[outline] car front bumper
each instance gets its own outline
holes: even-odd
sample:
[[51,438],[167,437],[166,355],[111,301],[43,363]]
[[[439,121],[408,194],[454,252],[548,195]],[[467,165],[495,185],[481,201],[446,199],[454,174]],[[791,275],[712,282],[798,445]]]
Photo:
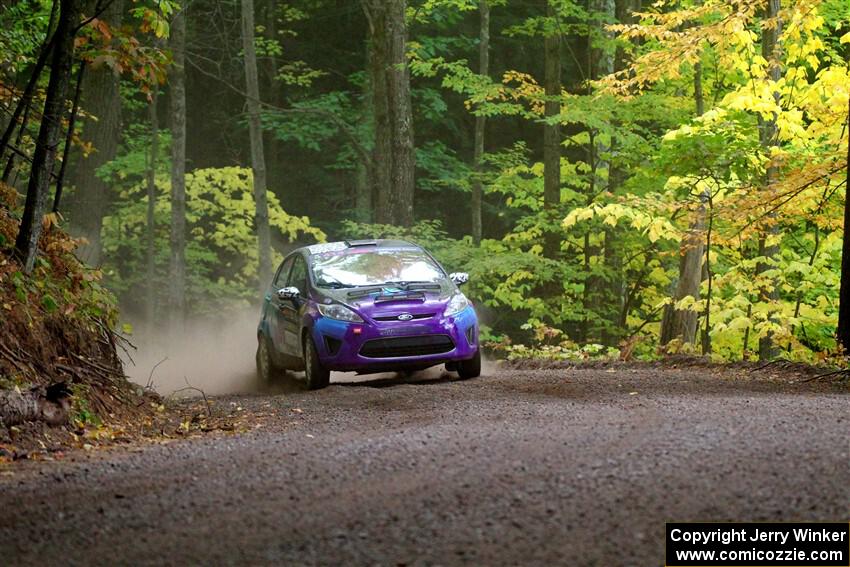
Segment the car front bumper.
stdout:
[[[404,322],[400,321],[353,323],[321,317],[315,319],[312,332],[321,363],[330,370],[341,371],[373,372],[419,368],[424,368],[447,362],[471,359],[478,349],[478,327],[476,314],[471,306],[457,314],[447,317],[436,317],[425,322]],[[400,343],[414,346],[398,350],[405,353],[399,356],[391,355],[389,350],[374,348],[376,344],[389,345]],[[435,349],[444,351],[421,354],[408,354],[414,350],[426,351]],[[364,346],[371,341],[381,341],[373,343],[364,351]],[[450,346],[442,336],[451,339]],[[375,355],[376,350],[382,351]],[[415,346],[421,344],[421,348]]]

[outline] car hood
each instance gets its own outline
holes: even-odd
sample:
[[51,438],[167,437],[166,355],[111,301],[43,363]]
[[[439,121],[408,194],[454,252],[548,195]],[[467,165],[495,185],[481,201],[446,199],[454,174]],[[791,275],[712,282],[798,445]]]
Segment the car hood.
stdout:
[[347,289],[322,289],[318,300],[323,303],[337,302],[352,306],[362,314],[372,318],[395,317],[403,313],[408,313],[417,318],[422,315],[441,315],[451,297],[457,290],[456,286],[450,282],[439,282],[439,289],[418,289],[414,284],[410,290],[403,290],[389,286],[364,289],[360,288]]

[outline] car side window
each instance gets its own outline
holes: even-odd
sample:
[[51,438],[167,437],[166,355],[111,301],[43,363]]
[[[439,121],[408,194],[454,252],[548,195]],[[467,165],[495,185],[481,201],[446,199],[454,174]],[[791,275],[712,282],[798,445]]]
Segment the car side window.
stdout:
[[295,257],[291,257],[284,261],[279,269],[274,281],[273,286],[275,290],[279,289],[286,286],[287,279]]
[[306,263],[302,256],[297,256],[288,280],[287,286],[296,287],[302,295],[306,293],[307,289],[307,270]]

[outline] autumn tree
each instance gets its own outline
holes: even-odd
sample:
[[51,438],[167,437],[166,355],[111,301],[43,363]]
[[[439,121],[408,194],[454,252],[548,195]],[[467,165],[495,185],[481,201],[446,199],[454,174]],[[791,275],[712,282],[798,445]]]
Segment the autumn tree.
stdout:
[[[672,303],[665,305],[661,325],[659,343],[663,348],[674,340],[679,341],[680,345],[696,345],[696,339],[698,320],[697,312],[690,308],[680,308],[676,305],[688,298],[699,299],[702,279],[705,248],[705,204],[700,202],[693,214],[688,230],[682,239],[679,251],[679,262],[678,277]],[[693,67],[693,94],[696,117],[701,116],[704,112],[704,103],[702,83],[702,65],[698,61]],[[701,201],[705,199],[705,194],[699,194],[697,198]]]
[[33,269],[38,251],[39,239],[43,228],[42,218],[46,208],[49,188],[58,146],[60,142],[62,123],[74,56],[74,38],[80,14],[80,5],[78,0],[62,0],[52,50],[51,67],[40,128],[33,156],[26,200],[20,227],[16,240],[15,249],[23,264],[24,270],[28,273]]
[[[103,57],[87,67],[82,86],[83,97],[82,106],[91,118],[84,122],[81,137],[86,148],[78,153],[73,183],[75,189],[69,202],[69,215],[71,234],[84,239],[77,251],[78,257],[87,264],[97,267],[101,262],[101,230],[110,197],[110,187],[98,174],[99,168],[115,158],[121,134],[121,95],[119,91],[120,76],[115,67],[118,63],[113,57]],[[112,0],[105,9],[97,24],[101,26],[100,33],[110,36],[120,27],[124,9],[124,0]]]

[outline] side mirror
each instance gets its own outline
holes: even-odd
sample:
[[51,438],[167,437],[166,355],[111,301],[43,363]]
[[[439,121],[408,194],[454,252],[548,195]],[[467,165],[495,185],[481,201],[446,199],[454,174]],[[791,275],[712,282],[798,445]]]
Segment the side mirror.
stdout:
[[300,292],[298,288],[293,286],[288,286],[290,287],[285,287],[278,290],[277,293],[278,298],[282,300],[291,300],[296,299],[300,296]]
[[449,275],[450,279],[455,285],[460,286],[468,282],[469,278],[469,274],[465,272],[454,272]]

